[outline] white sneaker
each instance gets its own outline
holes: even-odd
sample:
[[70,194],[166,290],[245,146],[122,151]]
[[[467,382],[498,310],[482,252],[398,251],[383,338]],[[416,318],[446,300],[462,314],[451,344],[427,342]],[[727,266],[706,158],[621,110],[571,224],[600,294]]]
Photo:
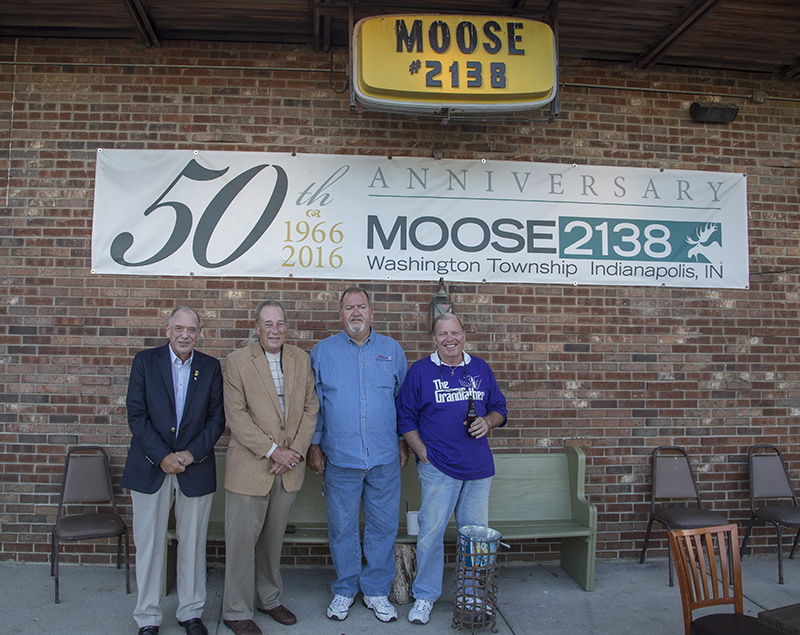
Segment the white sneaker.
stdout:
[[353,603],[353,598],[348,598],[341,595],[336,595],[327,609],[327,617],[330,619],[336,619],[341,621],[347,618],[349,610]]
[[413,607],[408,614],[408,620],[412,623],[423,624],[423,625],[428,623],[430,614],[433,607],[433,603],[427,600],[421,599],[417,599],[415,602]]
[[389,601],[387,596],[369,596],[363,595],[363,602],[365,607],[374,611],[376,617],[383,622],[389,622],[397,619],[397,612],[394,606]]

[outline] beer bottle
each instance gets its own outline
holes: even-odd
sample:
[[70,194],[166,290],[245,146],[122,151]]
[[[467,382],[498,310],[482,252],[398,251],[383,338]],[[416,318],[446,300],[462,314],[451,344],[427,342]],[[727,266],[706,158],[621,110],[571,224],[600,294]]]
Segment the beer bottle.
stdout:
[[475,409],[473,397],[470,394],[468,402],[468,411],[466,421],[468,427],[476,420],[478,416]]

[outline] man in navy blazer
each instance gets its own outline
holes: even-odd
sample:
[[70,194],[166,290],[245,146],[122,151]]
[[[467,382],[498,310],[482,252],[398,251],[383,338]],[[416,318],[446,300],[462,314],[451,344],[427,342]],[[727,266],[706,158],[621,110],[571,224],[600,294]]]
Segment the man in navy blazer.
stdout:
[[174,501],[178,544],[177,568],[178,604],[176,617],[189,635],[206,635],[208,631],[201,619],[206,597],[206,546],[207,528],[216,481],[214,446],[225,428],[221,367],[217,359],[193,349],[201,334],[200,318],[195,311],[185,306],[173,310],[166,327],[167,345],[138,352],[132,364],[126,401],[128,422],[132,438],[121,486],[131,489],[138,597],[134,613],[140,635],[157,635],[162,619],[160,600],[163,572],[164,546],[170,510]]

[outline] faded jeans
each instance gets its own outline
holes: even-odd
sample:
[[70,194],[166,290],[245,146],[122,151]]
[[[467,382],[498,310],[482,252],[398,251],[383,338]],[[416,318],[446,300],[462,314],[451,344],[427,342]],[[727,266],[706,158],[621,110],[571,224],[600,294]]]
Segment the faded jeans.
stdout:
[[[388,596],[395,576],[395,543],[398,531],[400,498],[400,466],[399,458],[395,462],[367,469],[342,468],[327,462],[324,474],[327,507],[330,549],[337,577],[331,584],[332,593],[353,599],[360,589],[366,596]],[[362,500],[365,520],[363,547],[366,564],[362,570],[362,547],[359,524],[359,514]]]
[[488,505],[491,477],[477,480],[461,481],[445,475],[430,463],[418,462],[418,473],[421,486],[421,507],[419,515],[420,531],[417,542],[417,575],[412,588],[413,598],[434,602],[441,596],[444,565],[444,534],[448,523],[455,510],[457,526],[472,525],[488,526]]

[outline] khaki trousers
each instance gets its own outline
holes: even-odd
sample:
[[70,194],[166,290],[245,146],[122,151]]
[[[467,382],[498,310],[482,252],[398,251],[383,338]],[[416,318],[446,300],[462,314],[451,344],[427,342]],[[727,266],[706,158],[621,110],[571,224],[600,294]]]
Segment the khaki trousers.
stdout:
[[201,617],[206,601],[206,547],[208,523],[212,504],[213,494],[197,497],[187,497],[181,493],[176,475],[167,473],[160,489],[154,495],[131,491],[133,507],[133,531],[136,550],[136,565],[135,569],[138,592],[137,602],[133,615],[139,627],[162,624],[160,602],[163,577],[166,537],[170,510],[174,501],[178,544],[177,557],[177,585],[178,605],[176,616],[179,622]]
[[226,491],[225,529],[226,548],[225,584],[222,611],[223,620],[239,620],[252,619],[256,607],[267,610],[281,605],[282,581],[279,567],[286,524],[297,493],[285,492],[280,476],[276,476],[271,490],[267,496],[248,496]]

